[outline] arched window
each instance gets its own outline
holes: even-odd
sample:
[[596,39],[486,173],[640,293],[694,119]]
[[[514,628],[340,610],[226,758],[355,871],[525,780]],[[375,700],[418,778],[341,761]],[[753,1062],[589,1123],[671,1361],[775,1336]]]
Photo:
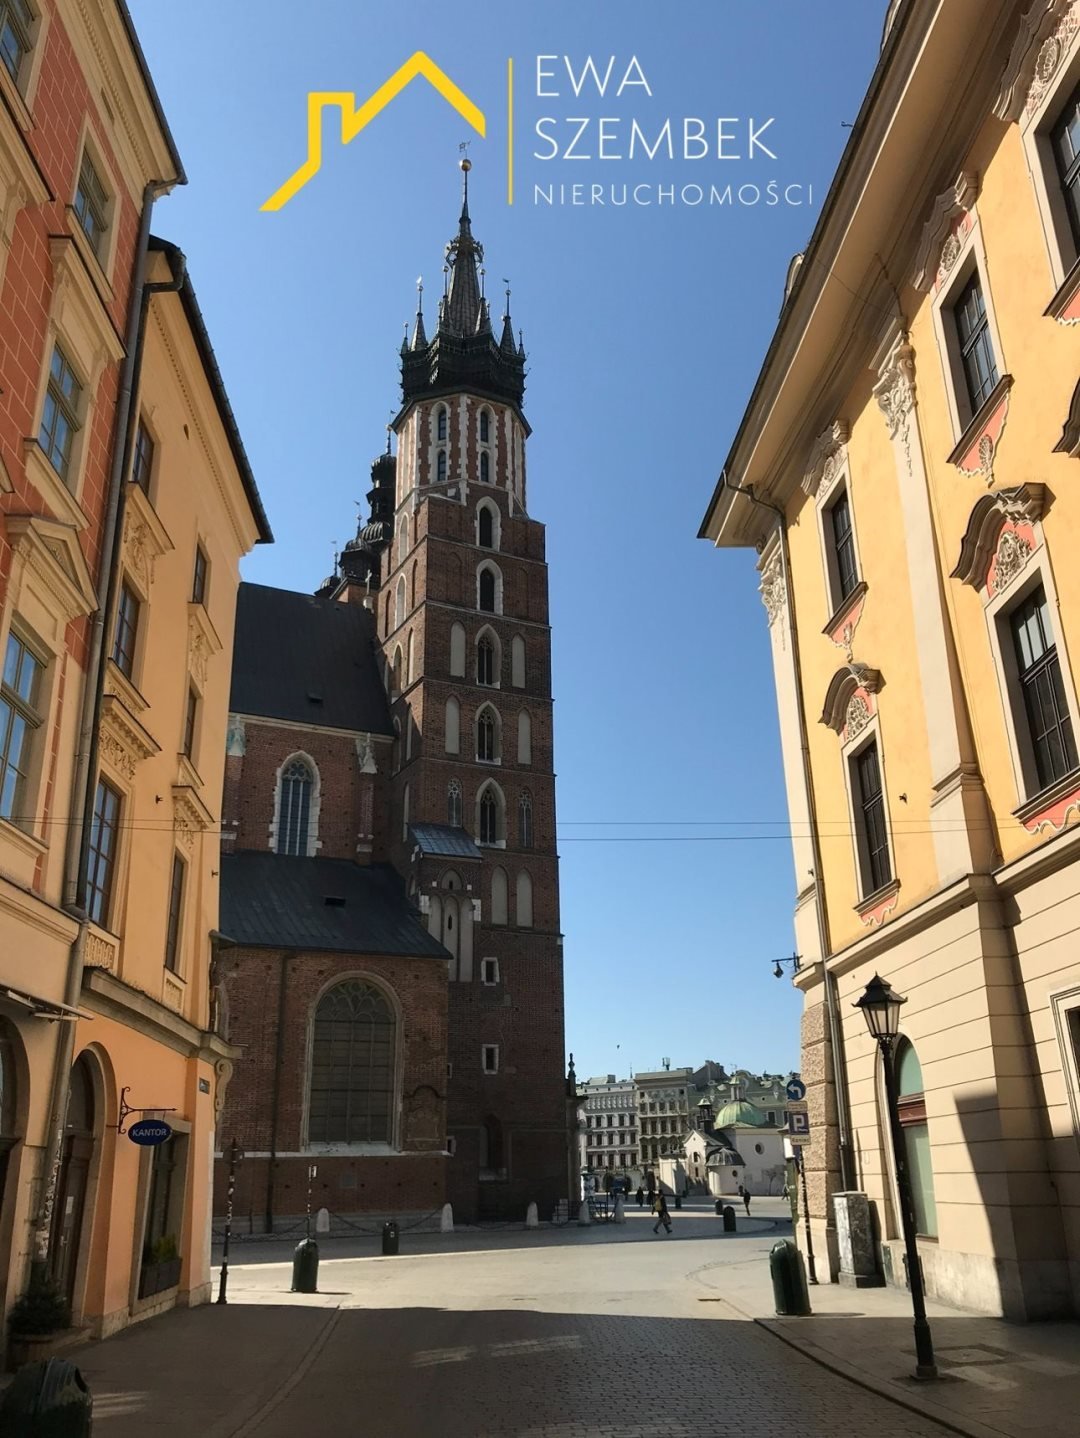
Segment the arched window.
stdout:
[[490,454],[486,451],[482,451],[480,457],[480,482],[484,484],[490,484]]
[[915,1048],[907,1039],[900,1038],[895,1056],[899,1115],[903,1132],[905,1151],[910,1177],[917,1233],[924,1236],[936,1238],[938,1230],[935,1195],[923,1077]]
[[447,453],[445,449],[439,449],[437,457],[437,461],[436,478],[438,483],[445,483],[447,476]]
[[478,517],[477,540],[479,547],[490,549],[495,548],[494,535],[494,514],[492,508],[489,504],[482,504],[478,511]]
[[[456,892],[461,892],[463,887],[460,876],[450,870],[440,878],[440,888],[445,891],[441,904],[441,925],[440,940],[453,958],[457,959],[460,953],[461,919],[461,911],[459,899],[449,896]],[[456,977],[456,967],[451,973],[451,978]]]
[[504,836],[504,821],[502,797],[500,792],[494,784],[485,786],[480,796],[478,804],[479,824],[479,843],[487,845],[495,845],[500,843]]
[[402,838],[403,842],[408,842],[409,836],[410,812],[410,786],[406,784],[403,791],[402,810]]
[[514,687],[522,688],[526,687],[526,651],[525,642],[522,636],[514,635],[512,642],[511,658],[512,683]]
[[456,622],[452,625],[450,637],[450,674],[454,677],[464,677],[465,671],[466,634],[463,626]]
[[455,754],[460,753],[460,708],[459,701],[452,696],[446,701],[445,714],[445,735],[444,744],[445,752]]
[[414,633],[411,629],[407,638],[405,673],[405,682],[406,686],[410,685],[415,677],[414,670]]
[[411,605],[414,609],[418,601],[418,561],[414,561],[411,571],[411,589],[410,593],[411,599]]
[[524,849],[532,848],[533,844],[533,814],[531,797],[528,792],[521,794],[519,802],[519,846]]
[[403,665],[403,659],[402,650],[400,644],[395,648],[391,672],[392,680],[392,692],[399,695],[402,691]]
[[395,627],[399,627],[404,621],[406,614],[406,582],[403,574],[397,582],[395,600]]
[[408,519],[406,515],[402,515],[399,521],[397,537],[397,561],[399,565],[404,560],[408,550]]
[[478,761],[494,763],[500,760],[500,740],[498,715],[490,705],[482,707],[477,716],[476,731],[476,752]]
[[450,826],[457,827],[462,827],[462,791],[460,783],[456,778],[449,781],[447,795],[447,821]]
[[478,574],[477,599],[478,607],[482,612],[495,613],[501,612],[501,576],[495,565],[489,561],[482,565]]
[[481,443],[485,444],[489,442],[490,438],[490,412],[486,409],[482,409],[479,418],[479,438]]
[[527,711],[522,710],[518,717],[517,754],[518,763],[524,765],[530,765],[532,761],[531,748],[531,718]]
[[392,772],[396,773],[399,769],[401,765],[401,730],[400,721],[395,718],[394,723],[394,735],[392,749]]
[[310,835],[313,796],[315,777],[311,767],[304,759],[296,758],[287,763],[279,774],[278,819],[276,834],[276,853],[294,856],[306,856],[311,852]]
[[508,921],[508,882],[506,872],[501,867],[497,867],[492,871],[491,888],[491,923],[498,925],[505,925]]
[[519,927],[531,928],[533,924],[533,892],[531,876],[525,871],[519,871],[516,883],[516,922]]
[[350,980],[333,986],[319,1002],[315,1012],[308,1111],[308,1137],[312,1143],[393,1143],[394,1087],[397,1022],[388,998],[375,985],[359,980]]
[[491,687],[495,685],[496,679],[496,654],[494,644],[489,636],[485,634],[478,639],[476,650],[476,682],[480,685]]
[[437,412],[437,440],[442,442],[447,439],[448,426],[448,409],[444,406],[440,406]]

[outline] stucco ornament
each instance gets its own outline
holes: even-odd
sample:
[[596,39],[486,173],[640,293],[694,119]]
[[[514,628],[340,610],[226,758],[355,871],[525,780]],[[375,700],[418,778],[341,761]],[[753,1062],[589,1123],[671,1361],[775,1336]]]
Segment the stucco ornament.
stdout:
[[102,730],[100,737],[100,748],[103,758],[119,773],[130,780],[135,778],[136,760],[116,736],[107,730]]
[[847,740],[853,739],[864,730],[870,721],[871,717],[870,711],[864,699],[856,694],[849,703],[846,713],[845,731]]
[[210,653],[209,645],[200,627],[193,620],[189,627],[189,666],[192,673],[201,686],[206,683]]
[[154,574],[154,552],[151,548],[147,526],[141,520],[131,520],[126,528],[125,539],[126,558],[133,572],[144,588],[148,589],[153,582]]
[[785,608],[787,598],[781,558],[779,552],[772,557],[763,570],[760,588],[763,603],[765,607],[770,629]]
[[938,281],[948,276],[955,265],[962,247],[959,237],[954,232],[946,240],[941,253]]
[[1029,542],[1014,530],[1005,528],[1002,533],[995,556],[992,579],[994,593],[1000,593],[1005,589],[1018,577],[1025,567],[1033,551]]
[[987,480],[989,484],[993,482],[993,467],[996,450],[994,442],[991,436],[987,434],[980,439],[978,449],[979,471]]
[[1025,108],[1027,116],[1031,116],[1040,106],[1057,75],[1063,58],[1080,26],[1080,3],[1076,0],[1064,10],[1054,32],[1045,39],[1039,51]]
[[916,399],[914,351],[905,335],[898,338],[881,367],[878,382],[874,387],[874,394],[886,421],[890,436],[893,440],[900,438],[904,443],[909,471],[911,466],[911,421]]

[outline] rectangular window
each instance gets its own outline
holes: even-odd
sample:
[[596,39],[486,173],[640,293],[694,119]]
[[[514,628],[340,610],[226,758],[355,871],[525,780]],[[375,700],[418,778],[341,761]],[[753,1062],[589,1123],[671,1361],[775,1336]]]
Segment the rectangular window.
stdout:
[[179,972],[179,951],[185,879],[185,863],[178,854],[174,854],[171,876],[165,952],[165,967],[173,972]]
[[201,545],[196,545],[192,587],[192,602],[199,604],[205,604],[207,588],[208,562],[206,554]]
[[39,694],[44,666],[15,633],[9,633],[0,685],[0,817],[18,823],[29,823],[31,816],[21,813],[25,801],[35,732],[41,723],[42,717],[38,709]]
[[877,744],[873,741],[857,755],[853,764],[856,782],[856,796],[862,853],[862,877],[864,892],[870,894],[890,883],[892,875],[885,818],[885,812]]
[[183,735],[183,745],[182,752],[188,759],[192,758],[194,749],[196,727],[198,714],[199,697],[195,689],[189,688]]
[[133,674],[138,627],[140,603],[137,597],[125,582],[121,587],[121,592],[118,606],[112,656],[114,663],[129,680]]
[[69,479],[74,441],[80,427],[80,409],[82,387],[62,349],[57,344],[53,350],[38,442],[56,471],[66,483]]
[[1032,748],[1040,789],[1046,788],[1078,767],[1077,749],[1044,589],[1040,586],[1011,613],[1010,620],[1029,740]]
[[499,1049],[497,1045],[484,1045],[482,1049],[482,1064],[483,1072],[487,1074],[493,1074],[498,1072],[499,1060]]
[[12,80],[18,83],[23,62],[31,47],[31,34],[34,16],[24,0],[0,0],[0,57]]
[[91,921],[108,928],[117,847],[120,809],[120,795],[105,781],[100,779],[96,792],[88,856],[87,881],[87,911]]
[[836,568],[837,594],[833,596],[837,604],[841,603],[852,593],[859,581],[855,552],[849,495],[845,489],[840,494],[828,512],[832,536],[833,552]]
[[1069,222],[1075,246],[1080,251],[1080,85],[1069,99],[1061,116],[1051,133],[1051,139]]
[[983,291],[978,271],[976,271],[961,292],[954,306],[954,314],[967,393],[972,416],[978,412],[998,383],[999,378]]
[[481,979],[482,983],[489,986],[499,984],[499,971],[498,960],[494,958],[484,958],[481,962]]
[[102,242],[107,229],[108,207],[108,197],[97,171],[88,153],[84,152],[74,203],[75,214],[95,253],[101,258]]
[[132,475],[132,481],[149,495],[155,448],[153,440],[141,418],[137,428]]

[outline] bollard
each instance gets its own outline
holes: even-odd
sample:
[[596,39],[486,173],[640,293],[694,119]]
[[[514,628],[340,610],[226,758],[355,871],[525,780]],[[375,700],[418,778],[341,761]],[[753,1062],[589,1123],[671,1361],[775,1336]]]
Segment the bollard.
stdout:
[[682,1207],[682,1198],[680,1194],[675,1194],[675,1208],[680,1211]]
[[384,1256],[397,1256],[399,1249],[399,1229],[396,1221],[391,1220],[384,1223],[382,1230],[382,1252]]
[[319,1252],[317,1243],[314,1239],[306,1238],[297,1245],[294,1254],[291,1292],[312,1293],[317,1292],[317,1284],[319,1260]]
[[578,1226],[586,1227],[591,1225],[592,1221],[588,1198],[586,1196],[580,1203],[577,1221]]
[[525,1229],[537,1229],[539,1224],[537,1203],[531,1201],[527,1207],[525,1222]]
[[331,1229],[331,1217],[329,1211],[326,1207],[321,1207],[316,1214],[315,1228],[317,1233],[322,1234],[329,1234]]
[[715,1213],[718,1217],[722,1214],[724,1207],[723,1201],[721,1198],[717,1198],[715,1204]]
[[770,1251],[770,1269],[773,1288],[775,1309],[777,1316],[808,1316],[811,1312],[802,1254],[792,1240],[784,1239],[775,1243]]
[[623,1224],[626,1222],[624,1197],[621,1192],[616,1194],[614,1204],[613,1219],[616,1224]]
[[440,1232],[445,1234],[454,1232],[454,1224],[452,1204],[446,1203],[442,1209],[440,1221]]
[[91,1433],[93,1400],[79,1369],[66,1360],[51,1358],[23,1366],[18,1372],[0,1403],[0,1429],[7,1438],[36,1438],[54,1434],[59,1438],[88,1438]]
[[723,1229],[724,1233],[736,1231],[736,1217],[734,1208],[729,1204],[723,1208]]

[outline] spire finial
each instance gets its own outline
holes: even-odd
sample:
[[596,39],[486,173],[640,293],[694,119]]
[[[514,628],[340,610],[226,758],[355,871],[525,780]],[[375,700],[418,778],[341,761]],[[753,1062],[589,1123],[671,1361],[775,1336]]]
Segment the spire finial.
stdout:
[[468,224],[470,218],[468,206],[468,176],[473,164],[468,157],[468,150],[471,142],[467,141],[459,143],[459,151],[461,155],[459,166],[463,173],[463,198],[461,218],[462,225]]
[[504,313],[504,318],[509,317],[510,313],[511,288],[509,279],[503,276],[503,283],[505,287],[505,295],[506,305]]

